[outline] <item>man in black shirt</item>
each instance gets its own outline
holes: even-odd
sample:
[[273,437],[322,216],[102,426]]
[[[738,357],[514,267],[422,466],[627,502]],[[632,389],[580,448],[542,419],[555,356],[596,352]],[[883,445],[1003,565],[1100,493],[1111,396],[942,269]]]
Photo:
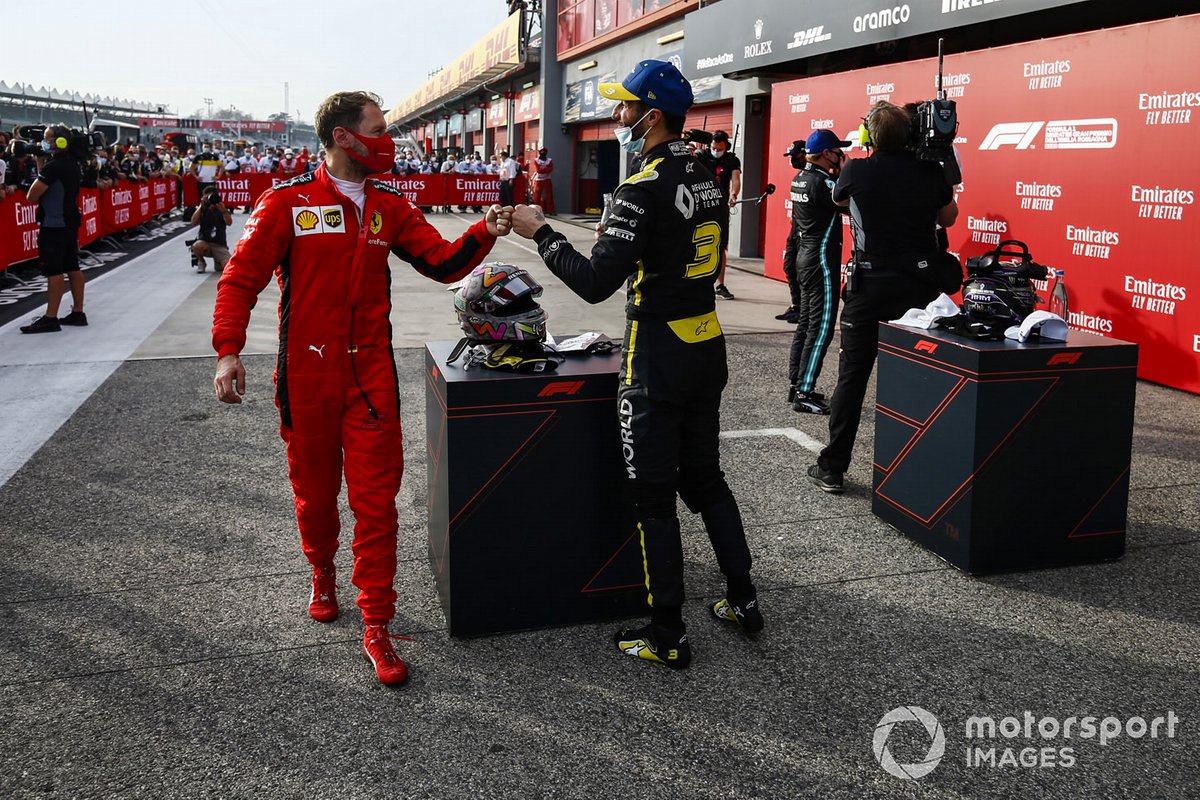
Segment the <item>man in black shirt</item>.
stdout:
[[651,615],[649,626],[617,632],[613,640],[622,654],[680,669],[690,664],[691,654],[683,620],[683,558],[675,495],[702,518],[727,584],[727,596],[709,607],[715,617],[737,624],[750,635],[764,627],[750,575],[751,559],[739,510],[719,463],[720,399],[728,377],[725,340],[716,315],[712,279],[718,270],[729,208],[712,173],[693,158],[681,135],[686,113],[694,98],[690,85],[673,65],[658,60],[640,62],[622,83],[600,83],[600,94],[617,101],[612,117],[620,123],[615,135],[625,151],[642,156],[641,168],[614,190],[611,214],[588,258],[575,250],[564,235],[553,230],[538,207],[517,206],[512,220],[516,233],[534,240],[549,269],[587,302],[599,303],[627,284],[625,351],[618,383],[618,412],[622,452],[639,523]]
[[829,414],[829,407],[815,388],[831,339],[837,315],[842,245],[842,211],[832,198],[835,179],[845,158],[842,148],[851,145],[826,128],[812,131],[804,145],[803,168],[796,176],[791,185],[792,228],[787,241],[784,269],[790,280],[795,280],[800,296],[798,323],[789,355],[789,398],[798,413]]
[[841,320],[841,351],[837,384],[831,400],[830,441],[807,472],[809,480],[825,492],[836,494],[843,492],[843,474],[848,468],[860,420],[866,389],[878,351],[878,323],[902,316],[909,308],[923,308],[937,296],[936,277],[925,277],[940,252],[935,226],[951,227],[959,214],[952,189],[938,163],[918,161],[907,145],[912,123],[907,111],[884,101],[874,105],[865,122],[873,155],[845,163],[832,194],[835,203],[850,206],[856,266],[847,283]]
[[[713,135],[713,140],[706,150],[702,150],[697,157],[716,177],[726,203],[732,208],[738,199],[741,189],[741,164],[737,156],[731,152],[728,133],[723,130],[716,130]],[[727,259],[728,222],[721,243],[721,258],[720,267],[715,279],[715,295],[723,299],[735,299],[733,294],[725,287],[725,275]]]
[[[84,293],[84,279],[78,263],[78,233],[81,217],[77,202],[81,181],[80,163],[68,150],[70,131],[64,126],[50,126],[45,129],[42,147],[51,156],[41,169],[27,193],[28,202],[38,204],[37,219],[40,226],[38,244],[40,272],[47,278],[47,312],[31,324],[20,328],[22,333],[59,332],[62,325],[85,326],[89,323],[83,311]],[[64,272],[69,280],[73,304],[71,314],[59,319],[57,315],[65,289]]]
[[203,273],[206,267],[204,258],[210,255],[214,261],[214,270],[220,274],[231,256],[227,246],[226,227],[232,223],[232,213],[223,205],[217,185],[209,185],[204,191],[200,204],[191,217],[191,223],[199,225],[199,238],[192,244],[192,261],[197,273]]

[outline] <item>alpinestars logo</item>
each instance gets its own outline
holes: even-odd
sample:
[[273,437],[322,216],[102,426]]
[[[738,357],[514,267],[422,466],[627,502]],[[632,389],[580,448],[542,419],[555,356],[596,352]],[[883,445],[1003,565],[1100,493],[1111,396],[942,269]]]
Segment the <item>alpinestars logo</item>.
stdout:
[[817,26],[803,30],[795,31],[793,41],[787,44],[787,48],[792,49],[802,47],[832,39],[832,34],[824,32],[824,26]]
[[1010,145],[1019,150],[1035,149],[1034,141],[1039,132],[1043,133],[1042,146],[1046,149],[1113,149],[1117,141],[1118,122],[1113,118],[999,123],[993,126],[979,146],[979,150],[998,150],[1002,147]]

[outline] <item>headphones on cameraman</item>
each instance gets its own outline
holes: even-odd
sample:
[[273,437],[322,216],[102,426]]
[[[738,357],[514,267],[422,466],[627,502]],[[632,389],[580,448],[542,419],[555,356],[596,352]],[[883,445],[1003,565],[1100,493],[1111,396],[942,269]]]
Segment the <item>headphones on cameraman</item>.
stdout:
[[862,118],[863,122],[859,127],[859,143],[864,147],[873,147],[868,127],[869,122],[873,115],[880,110],[877,106],[870,110],[866,116]]
[[59,150],[66,150],[69,143],[67,138],[61,134],[64,132],[62,127],[55,125],[50,126],[53,136],[55,137],[52,141],[55,148]]

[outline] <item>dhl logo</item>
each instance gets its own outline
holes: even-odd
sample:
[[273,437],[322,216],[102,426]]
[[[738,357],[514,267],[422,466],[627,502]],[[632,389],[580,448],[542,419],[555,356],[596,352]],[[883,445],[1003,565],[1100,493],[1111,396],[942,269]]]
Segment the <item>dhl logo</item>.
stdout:
[[540,397],[548,397],[559,394],[574,395],[580,391],[584,385],[584,380],[569,382],[552,382],[543,387],[537,396]]
[[312,230],[316,227],[320,220],[316,213],[309,210],[304,210],[297,216],[295,221],[302,231],[308,231]]
[[1082,352],[1071,352],[1069,353],[1059,353],[1051,356],[1047,362],[1047,366],[1051,366],[1061,364],[1067,364],[1074,365],[1081,359]]
[[934,354],[938,348],[939,344],[928,340],[920,340],[914,347],[915,350],[921,352],[926,352],[930,354]]

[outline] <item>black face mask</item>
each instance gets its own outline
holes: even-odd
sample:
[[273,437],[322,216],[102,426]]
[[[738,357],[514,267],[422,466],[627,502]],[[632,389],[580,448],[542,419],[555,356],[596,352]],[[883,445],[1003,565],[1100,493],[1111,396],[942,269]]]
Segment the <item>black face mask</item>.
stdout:
[[804,156],[792,156],[790,158],[791,166],[795,169],[800,170],[804,168],[806,161]]

